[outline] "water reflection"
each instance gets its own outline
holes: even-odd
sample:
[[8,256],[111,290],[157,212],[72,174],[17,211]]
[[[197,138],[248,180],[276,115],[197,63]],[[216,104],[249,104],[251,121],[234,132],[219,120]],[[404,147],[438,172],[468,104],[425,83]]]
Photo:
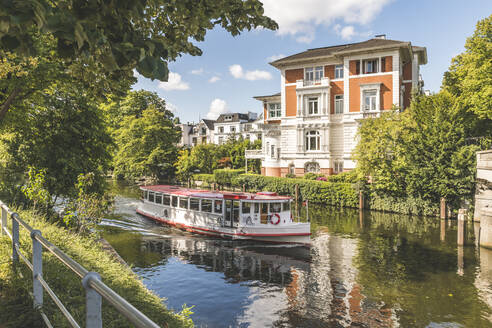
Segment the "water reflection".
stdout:
[[345,327],[349,326],[370,327],[491,327],[492,285],[492,252],[475,247],[473,223],[465,223],[464,246],[458,246],[457,221],[412,217],[383,213],[350,211],[310,205],[313,234],[312,248],[265,245],[234,242],[200,237],[158,225],[133,213],[137,200],[127,193],[117,198],[117,213],[103,221],[104,235],[149,287],[161,296],[168,298],[167,304],[178,311],[183,303],[195,306],[193,318],[198,327]]

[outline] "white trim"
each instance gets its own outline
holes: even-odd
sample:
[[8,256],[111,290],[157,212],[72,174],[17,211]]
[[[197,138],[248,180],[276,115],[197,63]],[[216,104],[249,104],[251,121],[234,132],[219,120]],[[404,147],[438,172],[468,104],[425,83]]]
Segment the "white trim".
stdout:
[[411,83],[414,81],[410,80],[403,80],[402,83]]
[[350,79],[355,78],[362,78],[366,77],[377,76],[391,75],[394,73],[392,72],[379,72],[377,73],[362,74],[356,75],[352,75],[349,77]]
[[281,107],[282,117],[285,117],[286,115],[286,92],[285,88],[286,84],[285,77],[285,71],[283,68],[281,71],[281,94]]
[[[378,112],[381,110],[380,99],[380,92],[381,84],[383,83],[370,83],[368,84],[360,84],[360,112],[363,113],[373,113]],[[366,110],[364,110],[364,96],[363,96],[365,91],[370,91],[372,90],[376,90],[376,106],[375,110],[370,111]]]

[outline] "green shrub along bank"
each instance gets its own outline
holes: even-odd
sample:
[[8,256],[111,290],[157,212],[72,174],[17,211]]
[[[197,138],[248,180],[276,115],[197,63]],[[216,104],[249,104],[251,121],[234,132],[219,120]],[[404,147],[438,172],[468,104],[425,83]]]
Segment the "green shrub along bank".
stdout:
[[[288,195],[295,197],[295,186],[299,184],[299,196],[300,200],[308,200],[311,202],[335,206],[350,207],[357,208],[359,205],[359,193],[357,185],[357,180],[355,172],[346,172],[328,177],[327,181],[320,181],[301,178],[274,177],[270,177],[254,174],[241,174],[243,170],[236,170],[224,169],[222,170],[215,170],[213,174],[196,174],[192,177],[194,181],[203,181],[210,185],[214,183],[233,188],[245,189],[252,192],[263,191],[269,191],[276,192],[283,195]],[[439,216],[439,204],[426,200],[410,197],[405,197],[398,198],[390,196],[379,195],[370,189],[366,189],[365,193],[365,208],[373,210],[413,215],[435,216]]]
[[300,199],[309,201],[315,203],[320,203],[333,206],[354,207],[358,207],[359,200],[357,190],[349,183],[334,183],[322,181],[276,177],[270,177],[253,174],[240,174],[233,181],[233,187],[237,187],[242,188],[243,186],[249,191],[270,191],[285,195],[295,196],[296,185],[299,185],[299,195]]
[[389,196],[380,196],[376,194],[371,194],[366,196],[365,207],[374,210],[412,215],[435,216],[439,216],[440,209],[439,204],[430,201],[412,197],[400,198]]
[[214,170],[213,176],[216,183],[220,185],[232,187],[236,186],[235,185],[235,180],[239,175],[244,173],[244,169],[216,169],[218,170]]
[[[27,211],[18,212],[24,220],[35,229],[42,231],[43,236],[62,250],[88,270],[98,272],[105,283],[161,327],[192,327],[193,323],[189,317],[189,309],[184,309],[182,313],[177,314],[167,309],[162,299],[147,289],[137,275],[133,273],[131,269],[114,260],[110,254],[103,250],[102,245],[93,237],[72,233],[52,223],[47,222],[44,218]],[[11,259],[11,240],[6,236],[0,236],[0,326],[11,327],[45,327],[38,313],[32,310],[32,302],[28,295],[28,291],[32,289],[32,274],[26,266],[22,263],[15,267],[23,273],[24,279],[20,279],[14,272]],[[80,278],[58,260],[46,250],[43,253],[43,277],[74,317],[81,327],[85,327],[85,294]],[[134,327],[131,323],[111,306],[103,300],[103,327]],[[45,293],[43,309],[54,327],[68,327],[68,323],[51,299]],[[20,228],[20,243],[22,252],[26,255],[32,253],[31,244],[31,239],[27,230]]]

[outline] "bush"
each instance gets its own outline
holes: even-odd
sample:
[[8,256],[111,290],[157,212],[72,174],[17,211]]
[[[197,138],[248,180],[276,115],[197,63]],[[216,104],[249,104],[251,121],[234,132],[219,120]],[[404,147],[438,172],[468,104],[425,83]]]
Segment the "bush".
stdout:
[[321,174],[319,174],[310,172],[305,174],[304,174],[303,178],[309,180],[315,180],[319,177],[325,177],[325,175]]
[[381,196],[374,193],[371,193],[368,197],[366,205],[372,210],[374,210],[399,213],[412,215],[435,216],[439,216],[440,205],[431,201],[413,197],[400,198],[389,196]]
[[214,174],[194,174],[192,177],[193,181],[200,181],[205,182],[209,184],[211,184],[215,182]]
[[299,185],[299,197],[303,200],[309,200],[310,202],[336,206],[354,207],[358,207],[359,202],[358,193],[352,184],[346,183],[336,183],[320,181],[316,181],[301,179],[293,179],[277,177],[269,177],[253,174],[242,174],[235,177],[233,186],[242,187],[244,184],[248,190],[257,191],[271,191],[280,194],[294,196],[295,194],[296,185]]
[[230,186],[236,185],[235,184],[235,178],[240,175],[244,173],[244,169],[216,169],[218,170],[214,170],[214,174],[213,174],[215,182],[221,185]]
[[287,178],[296,178],[298,177],[294,174],[292,173],[288,173],[284,176]]
[[355,170],[351,170],[351,171],[344,172],[334,175],[329,176],[327,180],[330,182],[334,182],[353,183],[357,183],[358,181],[357,174]]

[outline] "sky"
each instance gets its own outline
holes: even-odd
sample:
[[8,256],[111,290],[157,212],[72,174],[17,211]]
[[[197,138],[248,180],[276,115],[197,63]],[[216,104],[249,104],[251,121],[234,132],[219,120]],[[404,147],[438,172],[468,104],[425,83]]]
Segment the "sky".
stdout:
[[274,60],[312,48],[364,41],[378,34],[386,34],[387,39],[409,41],[414,45],[427,47],[428,63],[420,68],[425,85],[424,89],[436,92],[440,89],[443,74],[448,68],[453,57],[463,52],[466,38],[472,35],[478,20],[485,18],[492,13],[492,0],[323,0],[263,0],[266,15],[274,19],[280,25],[277,31],[262,29],[244,31],[241,35],[233,37],[220,27],[208,32],[203,42],[195,42],[204,54],[196,57],[185,55],[169,64],[170,72],[168,82],[153,81],[138,75],[138,82],[133,86],[134,90],[144,89],[155,92],[166,101],[167,105],[182,122],[196,122],[203,118],[216,119],[219,114],[227,112],[261,112],[262,104],[254,96],[268,95],[280,92],[280,72],[268,63]]

